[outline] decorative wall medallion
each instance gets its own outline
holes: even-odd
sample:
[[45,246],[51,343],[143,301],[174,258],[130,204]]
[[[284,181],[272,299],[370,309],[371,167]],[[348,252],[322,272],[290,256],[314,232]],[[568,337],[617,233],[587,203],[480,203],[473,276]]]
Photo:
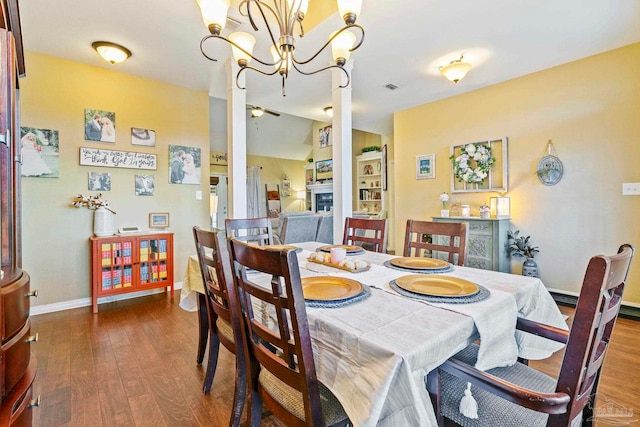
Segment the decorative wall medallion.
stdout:
[[551,140],[549,140],[547,147],[548,155],[545,155],[539,162],[537,168],[537,174],[539,179],[544,185],[551,186],[557,184],[561,179],[563,175],[563,165],[559,158],[557,157]]

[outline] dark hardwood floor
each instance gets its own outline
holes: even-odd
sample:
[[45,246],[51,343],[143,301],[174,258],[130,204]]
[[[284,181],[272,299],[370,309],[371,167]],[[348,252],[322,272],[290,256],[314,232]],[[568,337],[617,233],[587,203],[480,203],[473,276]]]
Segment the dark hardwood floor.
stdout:
[[[178,305],[179,298],[172,300],[163,293],[99,306],[99,314],[93,315],[89,307],[32,317],[32,332],[39,332],[39,341],[32,348],[38,360],[38,371],[34,387],[34,395],[41,395],[41,407],[34,410],[34,427],[67,426],[154,426],[214,426],[227,427],[233,393],[234,357],[222,347],[212,391],[206,395],[202,393],[204,367],[195,364],[197,341],[196,313],[183,311]],[[600,389],[601,401],[608,400],[640,414],[640,406],[636,398],[640,395],[640,356],[637,351],[640,346],[640,322],[619,318],[606,362]],[[552,374],[558,370],[562,354],[556,354],[550,360],[531,364]],[[266,416],[263,421],[264,426],[282,426],[274,417]],[[562,308],[570,316],[573,309]],[[598,421],[597,427],[610,425]]]

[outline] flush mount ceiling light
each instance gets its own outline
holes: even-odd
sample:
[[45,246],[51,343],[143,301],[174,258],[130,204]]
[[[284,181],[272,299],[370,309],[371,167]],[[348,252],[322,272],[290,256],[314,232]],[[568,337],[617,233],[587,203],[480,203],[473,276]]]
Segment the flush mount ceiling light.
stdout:
[[[205,53],[202,45],[209,39],[221,39],[231,44],[233,56],[240,68],[236,76],[236,86],[241,89],[237,79],[243,71],[250,69],[265,75],[274,75],[278,73],[282,78],[282,93],[285,97],[285,82],[291,68],[304,75],[311,75],[332,68],[338,68],[345,73],[348,82],[340,88],[348,87],[350,80],[349,73],[343,68],[351,53],[360,47],[364,39],[364,29],[355,23],[361,8],[362,0],[337,0],[339,12],[345,22],[345,26],[331,34],[328,40],[317,52],[307,59],[300,59],[295,56],[296,39],[294,35],[296,23],[300,31],[300,37],[305,36],[302,24],[310,0],[242,0],[238,8],[242,16],[248,17],[254,31],[258,31],[255,17],[260,17],[270,40],[270,60],[259,59],[252,52],[256,40],[252,35],[244,32],[232,32],[228,38],[220,35],[226,22],[230,0],[196,0],[199,6],[205,23],[211,34],[204,37],[200,44],[202,54],[210,60],[217,61]],[[335,64],[310,71],[300,68],[311,62],[330,44]],[[252,59],[263,65],[262,69],[247,65]],[[357,43],[357,37],[349,30],[357,30],[360,34],[360,39]]]
[[451,61],[448,65],[439,68],[440,72],[444,77],[453,82],[456,83],[464,77],[473,66],[467,62],[463,62],[463,54],[461,54],[460,59],[455,60]]
[[329,107],[325,107],[323,110],[326,114],[328,116],[332,118],[333,116],[333,111],[332,106],[327,106]]
[[124,47],[120,45],[114,43],[102,41],[97,41],[92,43],[92,46],[103,59],[111,64],[115,64],[123,62],[127,59],[132,55],[131,51]]

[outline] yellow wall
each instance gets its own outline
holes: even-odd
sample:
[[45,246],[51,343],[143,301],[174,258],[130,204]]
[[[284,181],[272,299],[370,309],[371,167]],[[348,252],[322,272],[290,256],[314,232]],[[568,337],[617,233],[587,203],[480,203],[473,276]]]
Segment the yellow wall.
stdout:
[[[535,257],[546,287],[572,292],[579,292],[586,265],[591,255],[615,253],[621,243],[629,242],[640,248],[640,196],[622,196],[622,182],[640,182],[640,52],[640,43],[626,47],[440,101],[396,113],[394,117],[396,204],[396,252],[401,248],[407,218],[426,220],[440,213],[439,194],[450,189],[451,164],[448,158],[451,145],[504,136],[509,138],[509,194],[512,205],[512,228],[529,235],[542,252]],[[535,170],[550,138],[553,142],[564,165],[564,177],[558,185],[547,187],[538,181]],[[415,180],[415,155],[436,153],[436,178],[432,180]],[[632,265],[625,301],[640,304],[640,257],[636,257]],[[496,193],[467,194],[453,194],[453,201],[470,204],[476,216],[478,206]],[[519,271],[521,260],[512,260],[513,271]]]
[[[21,125],[58,130],[60,142],[60,179],[24,178],[22,191],[23,211],[23,267],[31,274],[33,288],[39,288],[39,297],[33,303],[41,305],[90,297],[90,256],[88,239],[92,234],[93,214],[85,208],[76,209],[71,206],[71,198],[79,193],[88,194],[88,172],[109,172],[112,176],[112,190],[103,194],[117,214],[116,225],[148,227],[148,213],[153,212],[170,212],[170,231],[174,233],[175,266],[174,275],[176,281],[182,281],[188,255],[194,252],[191,228],[194,224],[208,228],[208,177],[209,173],[208,94],[108,70],[28,52],[26,58],[27,77],[20,80]],[[152,172],[131,169],[79,166],[79,147],[89,147],[154,153],[158,155],[158,169]],[[168,183],[168,148],[169,144],[201,147],[203,156],[201,185],[177,185]],[[84,141],[83,111],[86,107],[116,112],[116,143],[100,143]],[[156,147],[132,146],[130,134],[131,127],[141,127],[156,130]],[[136,174],[155,174],[155,196],[135,196],[134,179]],[[203,191],[203,200],[196,200],[195,190]]]
[[302,204],[297,198],[296,192],[305,190],[304,169],[305,161],[299,161],[295,160],[274,158],[259,156],[247,156],[247,166],[262,166],[261,175],[262,183],[268,185],[269,190],[276,190],[278,184],[282,192],[282,178],[285,173],[290,178],[291,189],[290,196],[286,197],[281,195],[281,211],[300,211]]

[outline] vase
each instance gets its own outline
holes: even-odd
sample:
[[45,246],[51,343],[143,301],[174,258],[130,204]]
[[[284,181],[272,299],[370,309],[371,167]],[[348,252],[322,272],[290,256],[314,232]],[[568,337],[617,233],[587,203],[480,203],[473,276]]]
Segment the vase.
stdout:
[[449,210],[447,209],[441,209],[441,211],[440,216],[443,217],[449,217]]
[[535,277],[539,277],[539,273],[537,264],[536,263],[533,259],[534,258],[527,258],[524,262],[523,264],[522,273],[523,276]]
[[111,236],[115,234],[115,215],[104,207],[100,207],[94,211],[94,232],[95,236],[102,237],[107,236]]

